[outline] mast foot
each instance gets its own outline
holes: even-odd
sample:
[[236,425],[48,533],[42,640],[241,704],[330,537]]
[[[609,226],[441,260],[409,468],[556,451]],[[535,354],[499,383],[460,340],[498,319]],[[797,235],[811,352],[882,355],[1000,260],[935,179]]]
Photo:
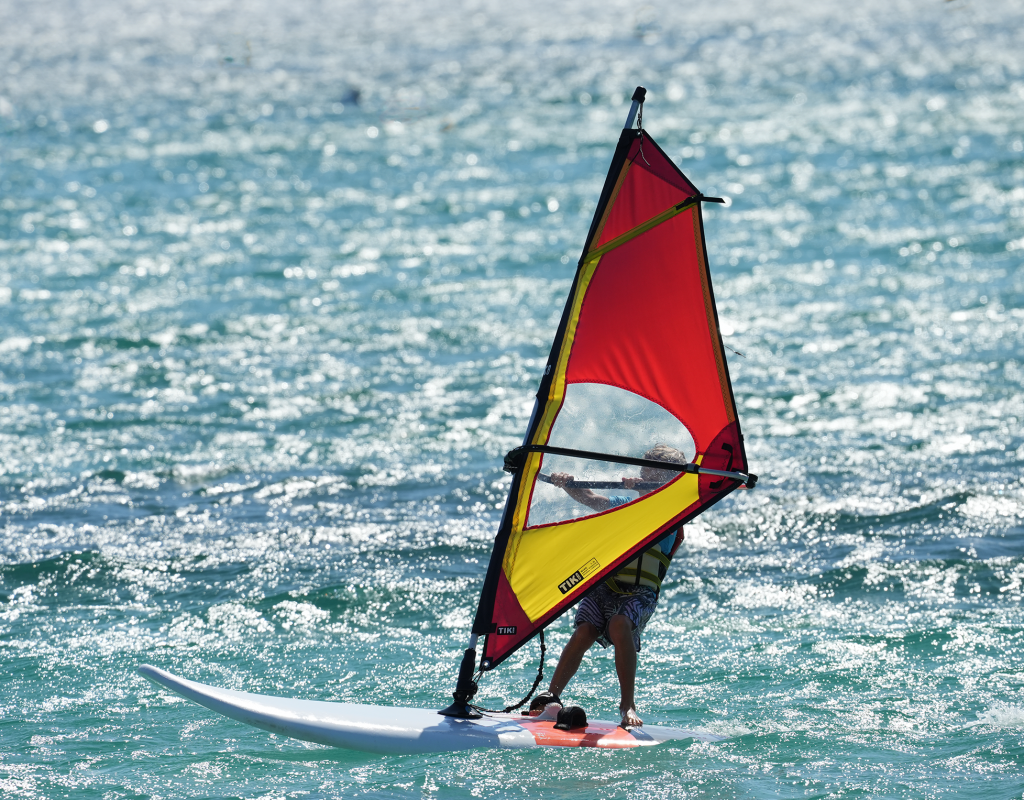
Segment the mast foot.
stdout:
[[467,719],[478,719],[483,716],[480,712],[476,710],[465,701],[461,701],[457,700],[445,709],[438,711],[438,714],[448,717]]
[[476,660],[476,652],[475,647],[476,635],[471,638],[471,647],[466,649],[460,667],[456,688],[452,695],[454,700],[453,704],[437,712],[443,716],[466,719],[478,719],[482,717],[481,713],[470,706],[470,702],[477,690],[477,684],[472,678]]

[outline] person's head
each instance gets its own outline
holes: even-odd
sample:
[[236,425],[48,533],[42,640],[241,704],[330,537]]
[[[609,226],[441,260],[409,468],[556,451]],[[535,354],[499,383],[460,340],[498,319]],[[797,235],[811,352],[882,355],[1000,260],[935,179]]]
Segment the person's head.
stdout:
[[[680,464],[685,464],[689,461],[682,452],[665,444],[661,443],[656,445],[645,453],[644,459]],[[673,470],[664,470],[648,467],[641,467],[640,476],[643,481],[666,483],[679,473]]]

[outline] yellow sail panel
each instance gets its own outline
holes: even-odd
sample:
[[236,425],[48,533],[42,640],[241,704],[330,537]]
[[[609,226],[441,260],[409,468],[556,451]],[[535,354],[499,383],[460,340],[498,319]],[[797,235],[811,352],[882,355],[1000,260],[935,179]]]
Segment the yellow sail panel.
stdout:
[[699,500],[698,475],[682,475],[670,485],[638,502],[600,514],[561,524],[550,525],[514,532],[508,552],[515,557],[506,560],[506,578],[531,622],[536,622],[565,600],[566,594],[576,586],[575,575],[585,580],[601,571],[638,545],[654,531],[659,530],[679,513]]

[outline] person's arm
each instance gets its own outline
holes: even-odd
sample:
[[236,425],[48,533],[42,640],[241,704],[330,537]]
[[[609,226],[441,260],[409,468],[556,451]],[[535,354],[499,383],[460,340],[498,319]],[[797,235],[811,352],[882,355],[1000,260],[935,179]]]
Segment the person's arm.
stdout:
[[573,476],[566,473],[551,473],[551,483],[565,491],[571,497],[578,502],[598,511],[607,510],[611,505],[607,497],[598,494],[589,489],[567,486],[566,484],[573,481]]

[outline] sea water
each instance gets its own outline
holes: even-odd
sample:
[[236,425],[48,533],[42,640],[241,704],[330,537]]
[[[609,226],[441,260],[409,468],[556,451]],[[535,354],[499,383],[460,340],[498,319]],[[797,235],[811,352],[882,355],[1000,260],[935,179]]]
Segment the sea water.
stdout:
[[[852,798],[1021,797],[1024,792],[1024,386],[1024,11],[1014,2],[503,3],[132,0],[2,2],[0,18],[0,796],[14,798],[518,798]],[[703,192],[730,200],[705,209],[709,259],[756,490],[735,493],[689,527],[640,653],[638,707],[647,723],[700,728],[730,737],[720,744],[680,743],[639,751],[537,750],[380,757],[299,743],[238,724],[151,686],[134,672],[144,662],[208,683],[257,693],[437,708],[448,703],[508,484],[501,456],[519,442],[633,87],[649,88],[643,124]],[[610,652],[593,652],[567,693],[595,718],[615,718],[618,691]],[[481,699],[491,705],[519,700],[534,679],[539,654],[533,642],[482,682]],[[571,628],[567,616],[549,628],[547,675]]]

